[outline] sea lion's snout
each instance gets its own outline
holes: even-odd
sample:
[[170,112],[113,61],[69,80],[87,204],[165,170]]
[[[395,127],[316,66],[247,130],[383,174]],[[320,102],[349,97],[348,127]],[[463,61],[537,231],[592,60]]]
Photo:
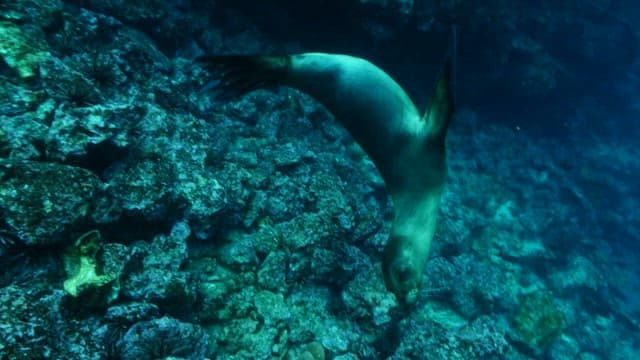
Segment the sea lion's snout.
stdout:
[[[414,256],[406,252],[406,247],[402,246],[402,243],[392,237],[390,240],[383,265],[383,271],[386,287],[397,296],[400,301],[410,304],[415,302],[422,277],[422,267]],[[397,251],[391,251],[393,247]]]
[[419,282],[420,276],[418,271],[414,268],[405,264],[392,264],[386,272],[388,274],[385,277],[387,289],[389,289],[402,301],[409,304],[415,302],[418,290],[419,290]]

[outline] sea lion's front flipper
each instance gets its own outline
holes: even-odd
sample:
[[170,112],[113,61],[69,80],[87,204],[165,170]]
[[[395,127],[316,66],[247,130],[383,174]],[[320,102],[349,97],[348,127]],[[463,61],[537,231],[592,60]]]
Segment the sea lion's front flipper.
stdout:
[[455,109],[456,55],[456,30],[453,26],[451,36],[451,45],[446,57],[444,65],[439,74],[434,87],[430,95],[426,111],[423,116],[423,120],[426,121],[432,141],[441,141],[443,146],[448,127]]
[[246,55],[215,55],[213,56],[199,56],[195,60],[203,65],[207,69],[212,72],[212,80],[207,82],[203,87],[202,91],[214,90],[215,97],[225,100],[241,96],[256,89],[279,85],[286,75],[290,61],[290,56]]

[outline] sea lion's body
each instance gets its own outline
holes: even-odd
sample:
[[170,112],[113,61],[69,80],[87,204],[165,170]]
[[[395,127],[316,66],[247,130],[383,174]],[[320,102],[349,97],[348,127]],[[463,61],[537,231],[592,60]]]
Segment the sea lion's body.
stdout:
[[[289,86],[305,92],[323,104],[350,133],[371,158],[380,172],[391,195],[395,212],[390,238],[384,254],[383,270],[387,287],[402,299],[411,300],[420,284],[435,229],[439,201],[443,190],[447,171],[445,145],[446,130],[453,111],[450,61],[437,82],[426,115],[422,117],[406,92],[386,73],[366,60],[350,56],[320,53],[306,53],[287,57],[265,57],[252,59],[241,57],[210,57],[201,59],[207,64],[220,64],[229,66],[223,73],[221,87],[235,89],[242,83],[246,88],[242,92],[275,83]],[[257,65],[264,79],[256,85],[246,85]],[[239,69],[244,71],[242,76],[228,77]]]
[[392,197],[395,214],[389,242],[385,251],[384,266],[385,281],[395,293],[404,296],[419,286],[434,233],[439,201],[443,190],[447,169],[443,134],[434,131],[428,122],[424,120],[407,94],[388,74],[366,60],[349,56],[309,53],[291,56],[291,70],[284,83],[309,94],[326,106],[349,132],[371,158],[380,172]]

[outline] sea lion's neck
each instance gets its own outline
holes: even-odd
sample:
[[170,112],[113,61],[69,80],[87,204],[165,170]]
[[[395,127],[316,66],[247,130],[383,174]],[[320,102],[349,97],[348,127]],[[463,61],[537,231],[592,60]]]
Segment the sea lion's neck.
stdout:
[[430,189],[432,190],[419,194],[409,192],[392,194],[392,200],[394,204],[395,214],[395,218],[392,227],[393,235],[397,235],[404,238],[425,239],[417,242],[422,244],[426,255],[430,245],[430,240],[435,232],[436,218],[440,201],[441,194],[442,190]]

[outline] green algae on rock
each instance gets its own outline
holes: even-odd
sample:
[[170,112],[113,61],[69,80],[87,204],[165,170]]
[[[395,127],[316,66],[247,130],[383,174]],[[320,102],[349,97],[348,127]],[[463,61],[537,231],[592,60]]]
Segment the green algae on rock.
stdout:
[[81,303],[85,306],[96,307],[108,305],[118,297],[120,289],[119,277],[124,268],[128,252],[126,246],[119,244],[104,244],[99,231],[93,229],[79,237],[73,245],[69,247],[63,257],[65,269],[69,277],[64,282],[63,286],[65,291],[74,298],[82,299]]
[[36,76],[38,64],[51,56],[39,39],[33,37],[24,32],[20,26],[12,22],[0,20],[0,39],[4,39],[0,43],[0,56],[6,63],[11,68],[16,71],[21,78],[31,78]]
[[535,292],[524,296],[520,303],[519,309],[514,318],[517,332],[521,340],[535,351],[538,352],[544,351],[550,344],[554,340],[561,334],[565,327],[565,321],[562,312],[554,302],[553,296],[548,292]]

